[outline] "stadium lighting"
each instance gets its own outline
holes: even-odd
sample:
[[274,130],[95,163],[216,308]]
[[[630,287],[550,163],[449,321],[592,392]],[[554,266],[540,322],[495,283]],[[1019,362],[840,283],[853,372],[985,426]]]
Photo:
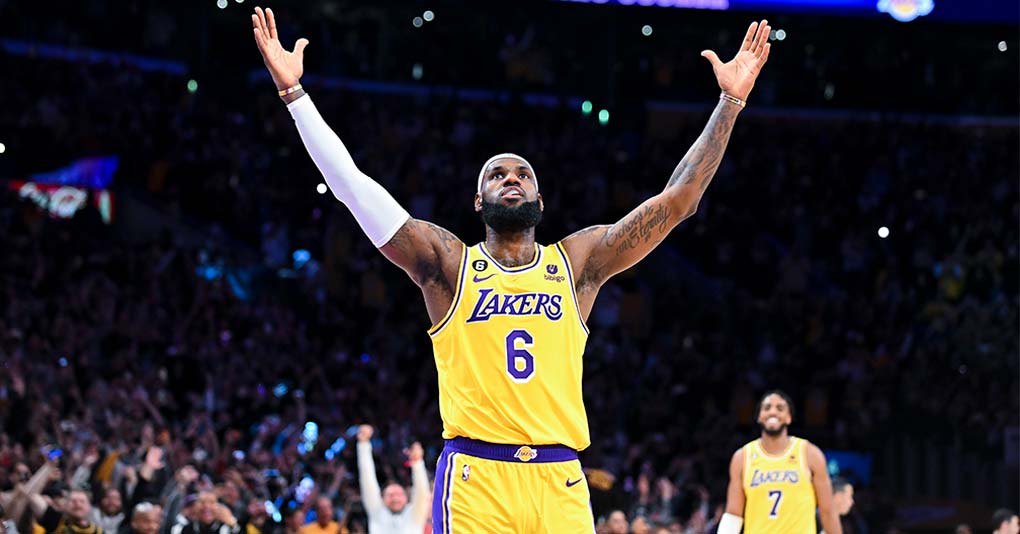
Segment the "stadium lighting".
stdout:
[[412,77],[416,80],[420,80],[423,75],[423,66],[419,63],[415,63],[412,68]]
[[420,28],[423,26],[424,22],[421,16],[416,16],[412,21],[413,26],[416,28]]
[[776,31],[776,40],[781,41],[785,40],[787,36],[787,34],[784,29],[780,29]]
[[603,109],[599,111],[598,117],[600,124],[604,125],[608,124],[609,120],[609,110]]
[[187,89],[190,93],[194,93],[196,92],[198,88],[198,84],[196,80],[192,79],[190,79],[187,84]]
[[321,195],[326,193],[328,190],[327,184],[323,183],[319,183],[316,187],[316,191]]
[[652,35],[653,31],[653,30],[652,26],[648,25],[644,25],[641,30],[642,35],[646,36],[647,37]]
[[0,154],[5,153],[6,149],[5,145],[2,143],[0,143]]
[[593,105],[591,101],[587,100],[586,100],[584,101],[583,101],[581,106],[581,110],[584,115],[587,115],[591,113],[593,109]]
[[888,237],[890,232],[888,228],[885,226],[883,226],[879,228],[877,233],[880,238],[884,239]]
[[997,46],[997,47],[1000,52],[1004,52],[1007,51],[1007,45],[1006,41],[1000,41]]
[[228,0],[217,0],[217,4],[215,5],[221,9],[225,9],[228,5]]
[[430,22],[434,20],[435,16],[434,12],[430,10],[426,10],[423,14],[423,18],[425,22]]

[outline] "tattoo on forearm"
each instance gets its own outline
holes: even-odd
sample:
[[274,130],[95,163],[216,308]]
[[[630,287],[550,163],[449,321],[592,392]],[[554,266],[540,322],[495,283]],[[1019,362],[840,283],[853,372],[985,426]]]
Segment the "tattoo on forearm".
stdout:
[[628,216],[609,229],[604,238],[607,247],[616,247],[616,252],[620,254],[649,241],[662,239],[670,229],[669,223],[672,210],[668,205],[662,204],[646,205],[643,209]]
[[677,166],[668,182],[667,187],[692,185],[698,188],[703,193],[711,181],[720,163],[728,142],[739,108],[726,102],[720,102],[712,114],[706,127],[695,143]]

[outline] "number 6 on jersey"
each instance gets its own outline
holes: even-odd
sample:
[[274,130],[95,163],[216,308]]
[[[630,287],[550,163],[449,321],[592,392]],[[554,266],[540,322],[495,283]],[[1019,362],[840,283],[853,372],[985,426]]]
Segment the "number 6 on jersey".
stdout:
[[527,383],[532,377],[534,373],[534,356],[525,349],[532,347],[534,342],[533,336],[525,330],[521,329],[510,331],[506,338],[506,362],[507,372],[514,382],[519,383]]

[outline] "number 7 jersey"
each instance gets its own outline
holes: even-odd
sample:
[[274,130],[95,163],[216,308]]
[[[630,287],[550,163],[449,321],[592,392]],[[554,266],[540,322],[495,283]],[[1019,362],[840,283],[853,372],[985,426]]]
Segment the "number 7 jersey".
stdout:
[[807,465],[806,451],[807,441],[791,436],[787,450],[776,456],[769,455],[764,451],[759,438],[744,446],[743,486],[745,497],[744,522],[743,526],[745,534],[773,533],[813,534],[817,531],[815,515],[816,499],[810,470]]
[[532,263],[513,268],[501,266],[481,243],[464,249],[453,302],[445,317],[430,329],[438,372],[440,409],[446,439],[460,436],[493,443],[532,445],[559,444],[582,450],[590,444],[588,425],[582,397],[582,359],[588,332],[579,312],[569,260],[561,245],[536,246]]

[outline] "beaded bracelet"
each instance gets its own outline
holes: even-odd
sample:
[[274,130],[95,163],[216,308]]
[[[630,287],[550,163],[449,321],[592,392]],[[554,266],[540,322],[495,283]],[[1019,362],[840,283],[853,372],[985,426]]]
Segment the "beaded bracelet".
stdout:
[[278,93],[280,97],[284,97],[288,95],[292,94],[303,89],[301,84],[297,84],[293,86],[284,90],[279,91]]
[[720,93],[720,99],[725,100],[734,104],[738,105],[743,108],[746,107],[746,102],[742,100],[732,96],[724,92]]

